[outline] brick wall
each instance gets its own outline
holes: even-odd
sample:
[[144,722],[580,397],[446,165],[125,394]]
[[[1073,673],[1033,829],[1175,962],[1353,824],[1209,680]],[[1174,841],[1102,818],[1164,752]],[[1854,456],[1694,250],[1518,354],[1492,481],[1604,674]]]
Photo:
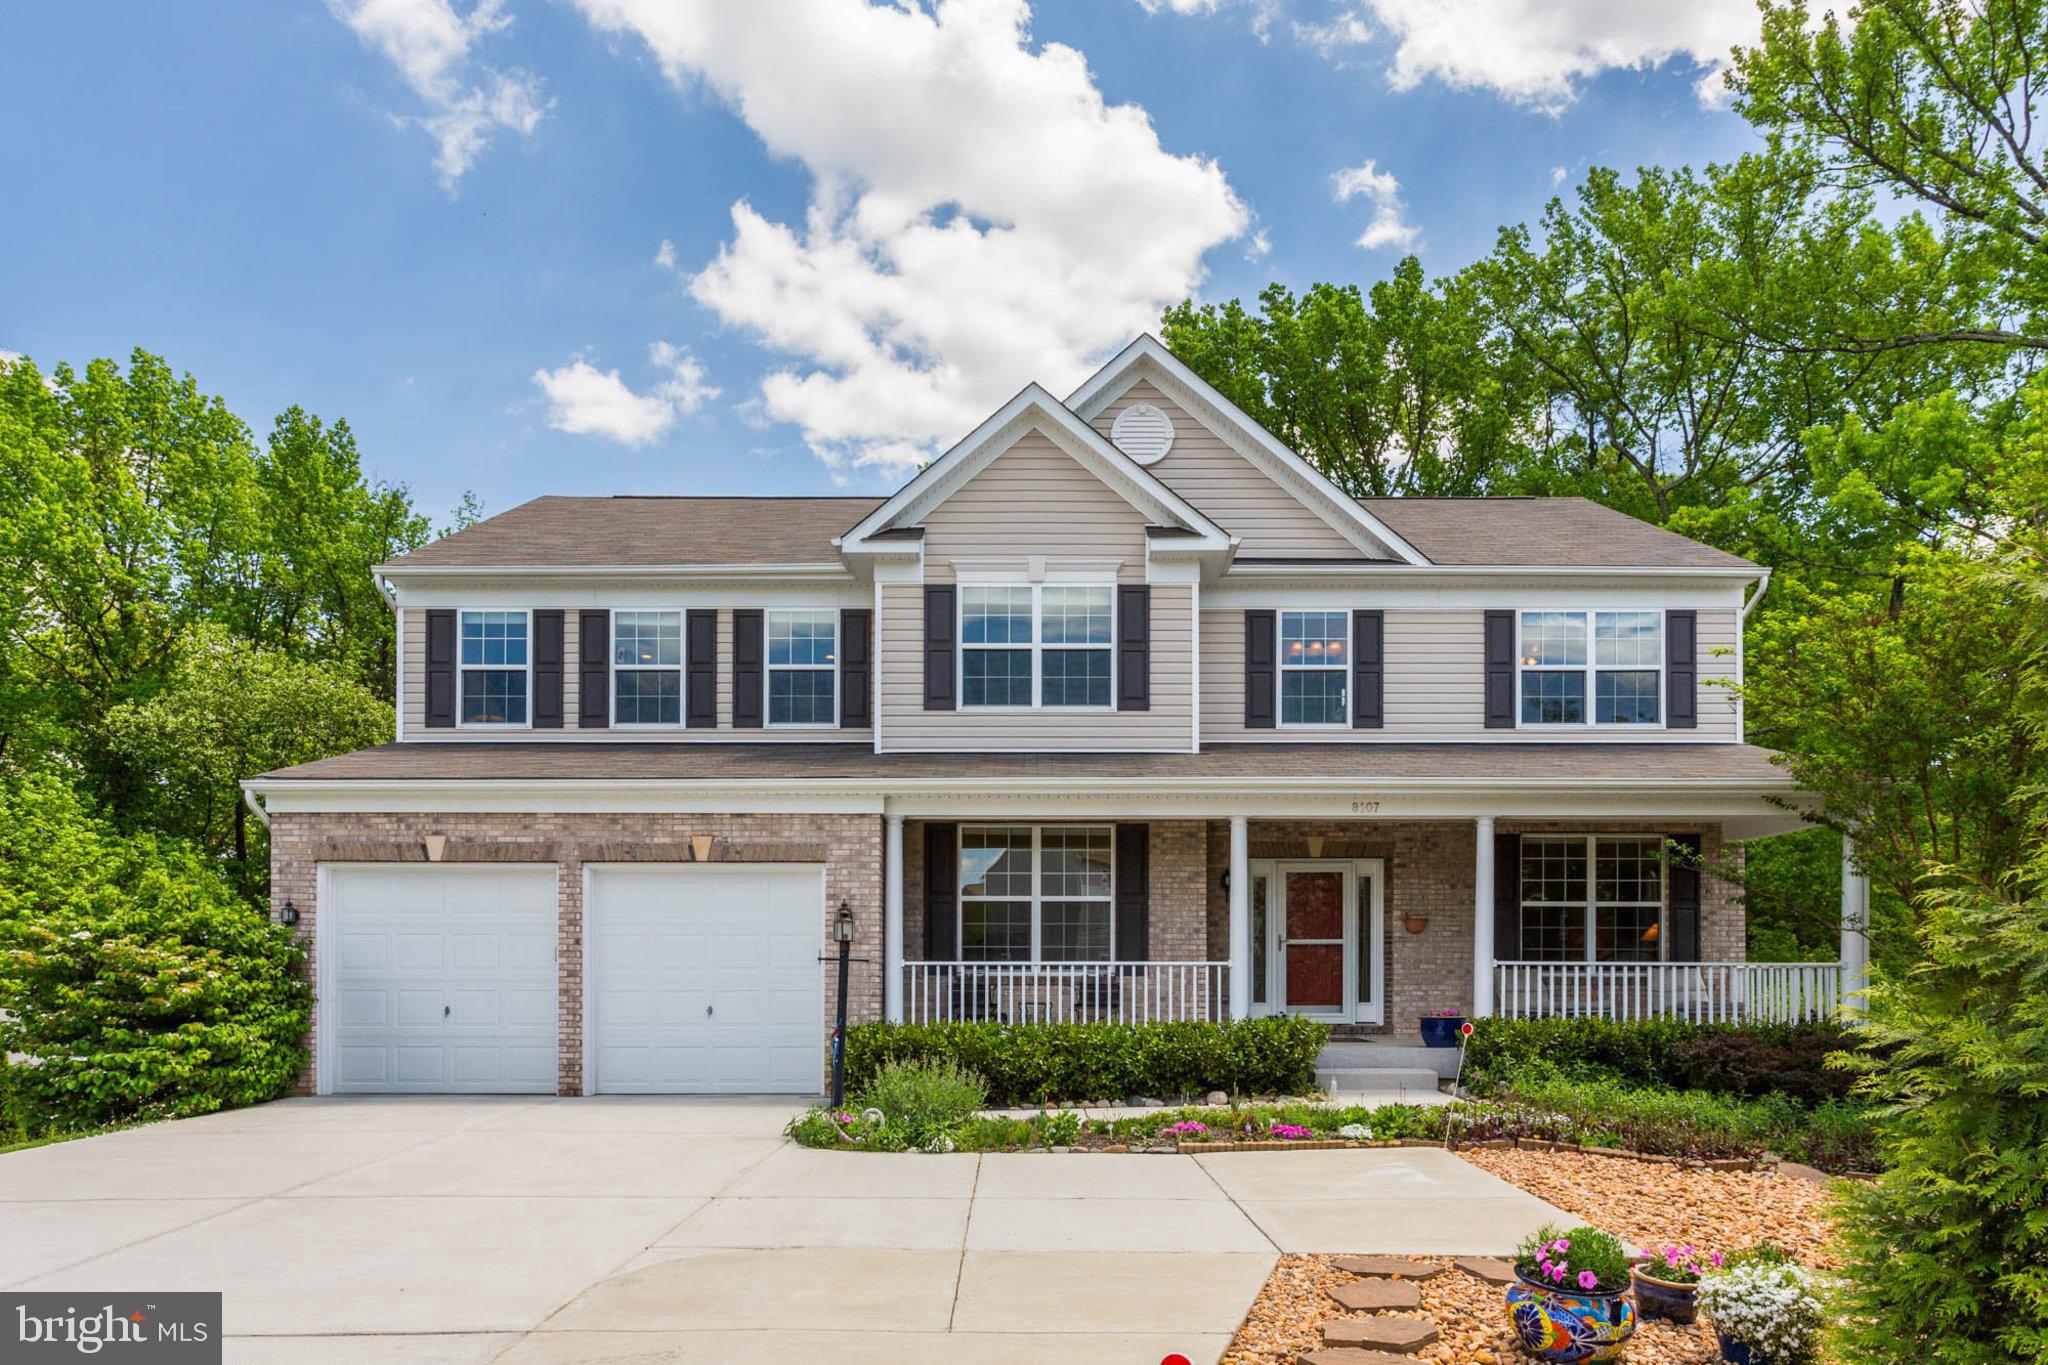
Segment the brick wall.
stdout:
[[[821,953],[829,933],[827,921],[844,899],[857,918],[856,956],[872,959],[852,964],[848,996],[849,1019],[858,1022],[881,1017],[882,822],[880,816],[799,814],[730,815],[635,814],[276,814],[271,819],[273,908],[291,900],[300,910],[299,932],[312,970],[318,918],[317,867],[321,862],[425,862],[427,836],[446,837],[442,862],[554,863],[558,870],[558,1092],[569,1096],[582,1092],[583,863],[590,862],[691,862],[691,836],[713,837],[712,862],[820,862],[826,869],[826,896],[820,928]],[[836,964],[819,964],[828,1028],[836,1010]],[[315,1081],[310,1065],[298,1084],[308,1094]]]

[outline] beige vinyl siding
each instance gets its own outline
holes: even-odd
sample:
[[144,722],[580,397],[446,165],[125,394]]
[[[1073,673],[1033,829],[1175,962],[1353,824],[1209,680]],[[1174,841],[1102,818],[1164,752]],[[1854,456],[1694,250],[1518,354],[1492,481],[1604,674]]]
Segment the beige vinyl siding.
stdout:
[[562,738],[590,741],[643,743],[724,741],[767,742],[872,742],[872,730],[865,728],[735,730],[732,724],[731,668],[732,650],[732,611],[718,610],[717,725],[715,729],[678,727],[580,730],[580,608],[565,608],[563,708],[565,725],[562,730],[426,728],[424,714],[425,676],[425,609],[408,607],[400,612],[400,638],[404,673],[401,689],[405,741],[524,742]]
[[933,750],[1188,750],[1192,740],[1192,589],[1185,584],[1152,586],[1151,709],[1143,712],[1073,712],[1064,710],[927,712],[923,708],[923,588],[916,584],[884,585],[878,659],[883,748],[890,751]]
[[[1531,738],[1521,731],[1489,730],[1484,726],[1483,612],[1475,610],[1386,610],[1384,618],[1386,655],[1384,728],[1376,730],[1245,729],[1244,724],[1244,612],[1236,610],[1207,610],[1201,616],[1201,693],[1203,741],[1396,741]],[[1593,741],[1653,739],[1660,736],[1733,742],[1739,739],[1734,694],[1728,686],[1709,685],[1709,679],[1735,679],[1737,612],[1716,608],[1697,612],[1700,671],[1697,730],[1648,732],[1614,727],[1588,727],[1582,732],[1542,731],[1540,737]]]
[[1127,581],[1144,581],[1147,518],[1039,431],[1027,432],[922,519],[927,580],[953,581],[959,559],[994,568],[999,561],[1020,570],[1029,556],[1045,556],[1054,563],[1063,560],[1118,561],[1118,577]]
[[1117,415],[1130,405],[1150,402],[1168,414],[1175,427],[1175,437],[1169,453],[1148,470],[1199,510],[1241,540],[1240,557],[1359,557],[1363,552],[1150,382],[1139,381],[1096,416],[1093,425],[1107,437]]

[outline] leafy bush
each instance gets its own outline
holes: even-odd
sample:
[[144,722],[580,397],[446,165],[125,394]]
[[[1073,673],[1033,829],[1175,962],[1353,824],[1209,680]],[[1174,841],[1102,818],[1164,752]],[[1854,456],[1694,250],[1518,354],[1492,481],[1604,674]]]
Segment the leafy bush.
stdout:
[[1858,1041],[1833,1024],[1781,1025],[1698,1025],[1679,1020],[1620,1021],[1598,1018],[1557,1018],[1524,1020],[1479,1019],[1467,1048],[1465,1077],[1477,1093],[1541,1078],[1618,1082],[1633,1086],[1707,1091],[1751,1097],[1781,1094],[1806,1104],[1847,1095],[1852,1078],[1824,1066],[1828,1054],[1853,1048]]
[[1631,1260],[1619,1240],[1611,1234],[1585,1226],[1566,1231],[1551,1223],[1521,1240],[1514,1261],[1517,1273],[1534,1282],[1587,1293],[1619,1294],[1629,1288]]
[[82,1130],[121,1121],[181,1116],[270,1099],[286,1093],[303,1063],[311,997],[294,937],[236,896],[215,866],[180,844],[144,836],[121,837],[86,814],[74,794],[51,778],[31,776],[0,787],[0,1053],[18,1054],[1,1075],[9,1123],[29,1136]]
[[925,1146],[980,1110],[986,1105],[986,1088],[977,1075],[947,1060],[890,1063],[880,1067],[861,1089],[857,1105],[881,1110],[884,1124],[899,1131],[911,1145]]
[[1168,1023],[1141,1025],[960,1023],[924,1025],[865,1024],[847,1030],[846,1065],[849,1087],[860,1090],[890,1062],[947,1060],[972,1071],[986,1082],[989,1104],[1004,1107],[1069,1100],[1120,1100],[1129,1096],[1181,1097],[1218,1089],[1236,1094],[1303,1093],[1313,1087],[1315,1060],[1328,1038],[1325,1024],[1287,1016],[1220,1023]]

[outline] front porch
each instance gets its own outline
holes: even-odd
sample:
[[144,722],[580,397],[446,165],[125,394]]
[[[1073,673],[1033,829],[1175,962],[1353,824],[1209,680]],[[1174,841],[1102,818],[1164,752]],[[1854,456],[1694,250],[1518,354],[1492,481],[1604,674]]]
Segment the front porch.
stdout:
[[[1215,1021],[1282,1013],[1319,1018],[1351,1037],[1413,1038],[1425,1013],[1449,1010],[1480,1017],[1680,1018],[1698,1022],[1801,1022],[1832,1018],[1860,984],[1857,932],[1844,932],[1845,963],[1750,964],[1736,889],[1710,871],[1729,856],[1723,822],[1625,819],[1306,820],[1250,817],[1132,821],[925,820],[885,816],[884,1013],[892,1021],[1108,1022]],[[1844,925],[1860,925],[1861,877],[1845,866]]]

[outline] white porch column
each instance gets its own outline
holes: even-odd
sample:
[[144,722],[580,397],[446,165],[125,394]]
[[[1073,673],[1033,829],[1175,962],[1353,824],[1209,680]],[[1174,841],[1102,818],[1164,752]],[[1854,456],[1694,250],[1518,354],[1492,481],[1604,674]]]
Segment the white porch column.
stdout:
[[1849,1012],[1862,1013],[1866,1003],[1860,994],[1868,988],[1869,941],[1869,886],[1867,877],[1855,863],[1853,842],[1844,834],[1842,842],[1842,873],[1840,947],[1843,1005]]
[[1232,1019],[1248,1018],[1251,994],[1249,981],[1251,956],[1250,927],[1250,881],[1248,849],[1248,818],[1234,815],[1230,821],[1228,908],[1228,972],[1229,1014]]
[[884,1015],[887,1021],[897,1023],[903,1022],[903,912],[904,908],[903,851],[904,820],[903,816],[891,814],[885,817],[884,882],[884,911],[883,915],[884,949],[883,984]]
[[1494,1011],[1493,989],[1494,979],[1495,893],[1494,818],[1490,816],[1476,817],[1473,1015],[1478,1018],[1490,1017]]

